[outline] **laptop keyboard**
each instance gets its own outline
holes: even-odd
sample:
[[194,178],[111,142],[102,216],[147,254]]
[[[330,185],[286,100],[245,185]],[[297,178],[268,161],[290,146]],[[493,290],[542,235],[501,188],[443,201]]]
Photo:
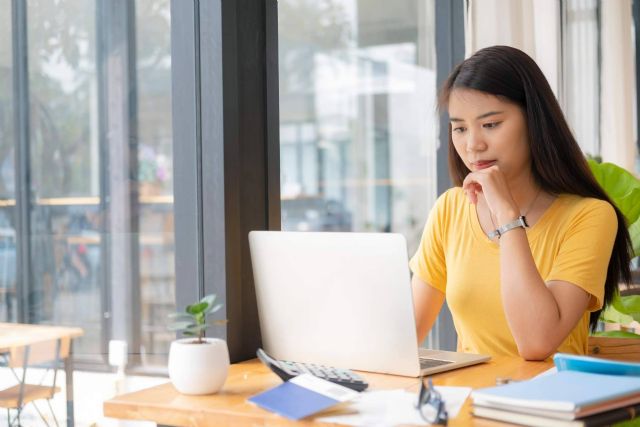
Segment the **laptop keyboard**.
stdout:
[[421,358],[419,359],[420,363],[420,368],[423,369],[435,367],[453,363],[452,361],[447,361],[432,359],[425,358]]

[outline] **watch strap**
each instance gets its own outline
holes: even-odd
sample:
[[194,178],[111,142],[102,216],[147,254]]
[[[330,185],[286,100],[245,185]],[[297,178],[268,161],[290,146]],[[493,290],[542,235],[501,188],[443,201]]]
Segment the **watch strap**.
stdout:
[[500,238],[504,234],[509,231],[520,227],[523,228],[528,228],[528,224],[527,224],[525,216],[520,216],[515,220],[501,226],[492,232],[488,234],[489,239],[493,239],[496,237]]

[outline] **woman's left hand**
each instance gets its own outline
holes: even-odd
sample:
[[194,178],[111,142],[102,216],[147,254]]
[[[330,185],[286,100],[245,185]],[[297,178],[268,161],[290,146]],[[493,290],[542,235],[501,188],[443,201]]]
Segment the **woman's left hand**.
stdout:
[[491,213],[495,216],[499,223],[512,220],[516,218],[520,215],[518,208],[511,194],[504,175],[496,164],[493,166],[473,172],[470,172],[463,181],[462,187],[471,203],[477,204],[479,193],[483,194],[488,207]]

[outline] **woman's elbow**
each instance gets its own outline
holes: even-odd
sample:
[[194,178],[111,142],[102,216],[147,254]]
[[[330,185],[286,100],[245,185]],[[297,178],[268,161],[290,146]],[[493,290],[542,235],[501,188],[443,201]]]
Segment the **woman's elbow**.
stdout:
[[549,357],[556,352],[556,348],[552,346],[547,342],[535,343],[529,342],[518,345],[518,352],[522,358],[528,361],[541,361],[545,360]]

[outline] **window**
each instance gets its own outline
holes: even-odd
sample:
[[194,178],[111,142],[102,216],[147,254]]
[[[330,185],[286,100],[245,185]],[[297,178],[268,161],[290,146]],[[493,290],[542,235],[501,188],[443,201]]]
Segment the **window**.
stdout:
[[[12,74],[13,62],[12,52],[11,13],[0,13],[0,20],[0,319],[12,321],[16,320],[17,311],[16,290],[16,233],[14,224],[15,200],[14,135],[14,103]],[[0,8],[5,11],[9,11],[11,6],[11,0],[0,0]]]
[[600,62],[599,41],[600,37],[599,22],[599,8],[597,0],[570,0],[563,3],[564,8],[563,57],[564,109],[566,117],[583,152],[593,155],[600,155]]
[[[26,5],[18,14],[0,13],[0,92],[1,139],[0,146],[0,320],[82,326],[86,334],[73,345],[77,362],[103,363],[109,339],[127,340],[130,353],[142,355],[131,364],[163,364],[174,334],[165,330],[166,314],[175,310],[175,299],[171,84],[171,21],[169,0],[138,0],[134,2],[109,2],[74,0],[29,0],[23,3],[2,0],[5,10]],[[26,28],[26,36],[12,46],[12,40],[21,28]],[[14,161],[26,165],[27,173],[20,173]],[[14,115],[15,109],[23,108],[26,114]],[[16,65],[11,58],[26,58]]]
[[434,1],[404,0],[400,2],[341,0],[318,2],[306,0],[280,0],[278,4],[278,30],[279,50],[282,226],[283,230],[314,230],[398,232],[407,236],[410,253],[417,248],[426,216],[436,197],[436,167],[437,129]]

